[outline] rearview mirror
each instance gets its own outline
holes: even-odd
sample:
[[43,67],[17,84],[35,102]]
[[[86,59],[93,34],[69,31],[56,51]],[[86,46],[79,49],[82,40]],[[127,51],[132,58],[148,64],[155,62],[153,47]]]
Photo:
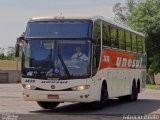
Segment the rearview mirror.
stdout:
[[21,35],[21,36],[17,38],[17,41],[15,47],[15,57],[19,57],[20,46],[24,40],[24,36]]
[[15,48],[15,57],[19,57],[19,48],[20,46],[18,42],[17,41]]

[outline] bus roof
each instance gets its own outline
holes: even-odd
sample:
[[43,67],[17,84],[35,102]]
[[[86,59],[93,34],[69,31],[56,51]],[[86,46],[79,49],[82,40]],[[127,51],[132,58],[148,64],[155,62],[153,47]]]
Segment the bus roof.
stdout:
[[145,36],[144,34],[136,31],[127,26],[117,23],[111,20],[107,19],[102,16],[64,16],[66,17],[60,16],[61,17],[54,16],[56,17],[50,16],[46,16],[48,17],[35,17],[30,19],[30,21],[47,21],[62,20],[90,20],[94,22],[96,20],[101,20],[106,22],[111,25],[116,26],[125,30],[128,31],[135,33],[141,36]]

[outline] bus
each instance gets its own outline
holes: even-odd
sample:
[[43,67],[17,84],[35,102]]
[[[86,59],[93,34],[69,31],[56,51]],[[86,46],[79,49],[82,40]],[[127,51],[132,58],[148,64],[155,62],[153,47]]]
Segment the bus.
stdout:
[[45,109],[52,109],[56,107],[61,103],[66,102],[72,102],[89,103],[90,106],[96,109],[104,108],[107,105],[108,99],[117,98],[120,100],[129,101],[136,101],[138,97],[138,93],[142,92],[144,89],[146,77],[146,53],[145,38],[144,34],[140,33],[122,25],[113,22],[100,16],[94,16],[92,17],[39,17],[30,19],[27,25],[25,35],[23,39],[21,38],[17,39],[16,48],[16,56],[19,57],[19,41],[23,41],[22,64],[22,71],[21,69],[22,76],[21,81],[23,89],[23,97],[25,101],[36,101],[38,105]]

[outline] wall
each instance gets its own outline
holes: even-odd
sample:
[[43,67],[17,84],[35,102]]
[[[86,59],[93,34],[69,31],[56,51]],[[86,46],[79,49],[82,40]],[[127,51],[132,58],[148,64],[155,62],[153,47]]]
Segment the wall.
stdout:
[[0,83],[19,83],[21,79],[21,76],[20,71],[12,70],[0,70]]
[[20,72],[21,64],[20,62],[17,62],[17,60],[13,61],[14,60],[0,60],[0,83],[15,83],[20,82],[20,77],[21,79],[20,75],[21,76]]

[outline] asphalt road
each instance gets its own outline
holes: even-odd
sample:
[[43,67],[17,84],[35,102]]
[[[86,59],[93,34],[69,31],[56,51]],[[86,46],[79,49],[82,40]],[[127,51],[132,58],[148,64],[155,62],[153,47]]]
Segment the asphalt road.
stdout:
[[154,114],[159,115],[159,116],[157,116],[156,115],[156,120],[159,117],[160,120],[160,95],[160,90],[151,90],[147,89],[143,92],[139,94],[139,98],[138,101],[134,102],[121,102],[116,99],[112,100],[109,101],[109,105],[105,108],[101,110],[93,110],[89,108],[86,104],[74,103],[64,103],[59,105],[56,109],[52,110],[45,110],[39,107],[36,103],[37,102],[27,102],[22,99],[22,89],[20,84],[0,84],[0,119],[4,119],[6,116],[18,118],[18,120],[36,120],[34,119],[41,120],[71,120],[101,120],[105,120],[110,119],[115,120],[120,119],[124,119],[128,116],[133,117],[138,115],[142,115],[143,117],[146,115],[150,114]]

